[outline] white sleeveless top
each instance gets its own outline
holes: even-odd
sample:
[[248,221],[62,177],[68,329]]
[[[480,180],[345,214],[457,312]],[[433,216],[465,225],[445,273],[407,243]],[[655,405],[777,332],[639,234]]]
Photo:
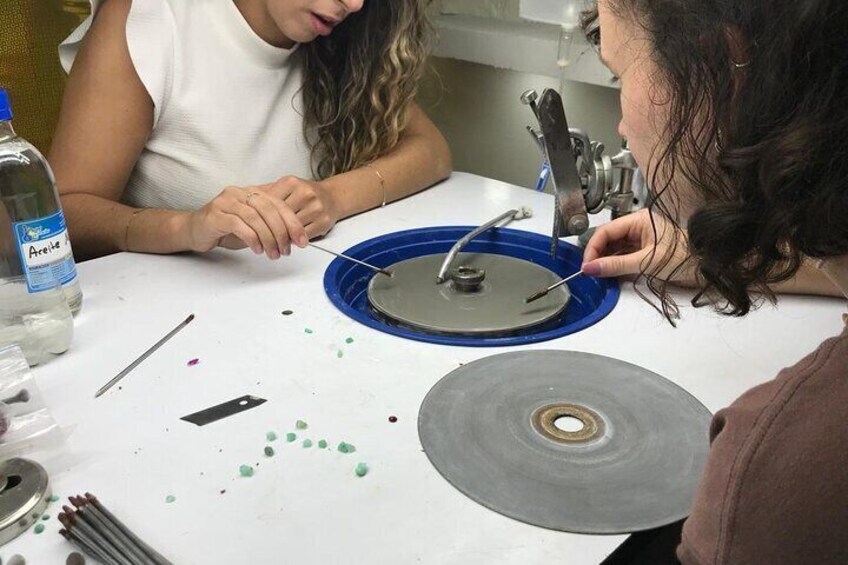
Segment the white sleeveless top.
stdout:
[[[296,47],[290,50],[270,46],[254,33],[231,0],[133,0],[126,28],[129,51],[136,71],[154,103],[154,129],[128,181],[122,201],[136,207],[196,210],[211,200],[225,187],[268,183],[288,174],[312,179],[309,149],[304,137],[301,89],[303,82],[302,62]],[[91,16],[59,47],[61,63],[67,72],[91,23]],[[93,14],[102,0],[91,0]]]

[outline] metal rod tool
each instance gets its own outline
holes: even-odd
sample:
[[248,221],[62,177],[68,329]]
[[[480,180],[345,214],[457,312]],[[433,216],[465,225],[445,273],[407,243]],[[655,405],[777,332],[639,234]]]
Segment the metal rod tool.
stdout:
[[[581,268],[581,270],[563,279],[543,290],[536,293],[525,299],[525,303],[530,303],[539,299],[545,296],[553,290],[585,274]],[[606,256],[609,257],[625,254],[625,250],[620,250]]]
[[361,265],[386,276],[391,277],[392,275],[391,271],[374,266],[367,263],[344,254],[333,251],[310,242],[309,246],[335,256],[352,262]]
[[116,384],[151,355],[159,348],[190,323],[195,318],[194,314],[192,314],[134,361],[97,391],[95,398],[99,397]]
[[454,244],[447,254],[441,266],[436,278],[437,284],[445,282],[452,263],[463,248],[472,240],[484,232],[502,223],[501,227],[514,220],[519,220],[532,217],[532,210],[527,207],[520,207],[522,208],[510,210],[489,221],[475,229],[463,237]]
[[573,274],[534,294],[525,299],[525,303],[530,303],[535,301],[547,295],[552,291],[561,286],[566,284],[572,280],[584,274],[582,270],[581,270]]

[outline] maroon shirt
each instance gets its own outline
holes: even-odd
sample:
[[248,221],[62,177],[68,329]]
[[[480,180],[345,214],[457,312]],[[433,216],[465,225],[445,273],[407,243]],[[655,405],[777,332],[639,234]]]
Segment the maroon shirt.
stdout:
[[848,564],[848,331],[847,327],[841,335],[830,339],[793,367],[785,369],[774,380],[749,390],[730,406],[716,414],[711,425],[711,448],[704,475],[701,480],[691,515],[684,525],[682,541],[676,553],[684,565],[731,564],[747,565],[808,564],[821,565]]

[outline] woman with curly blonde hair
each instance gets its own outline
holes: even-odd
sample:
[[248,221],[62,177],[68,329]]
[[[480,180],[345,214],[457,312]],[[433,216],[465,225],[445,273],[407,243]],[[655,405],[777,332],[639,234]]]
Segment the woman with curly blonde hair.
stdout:
[[161,253],[247,247],[274,260],[290,253],[292,243],[303,248],[310,238],[325,235],[338,220],[417,192],[450,175],[451,160],[446,141],[413,100],[427,54],[429,34],[425,0],[92,0],[92,16],[60,46],[60,59],[70,74],[50,156],[77,255],[86,258],[119,251]]

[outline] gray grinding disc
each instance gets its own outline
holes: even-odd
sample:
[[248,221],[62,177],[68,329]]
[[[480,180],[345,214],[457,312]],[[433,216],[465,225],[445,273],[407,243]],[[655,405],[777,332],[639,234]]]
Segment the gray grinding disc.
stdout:
[[[470,498],[495,511],[521,521],[551,529],[578,533],[615,534],[639,531],[665,525],[687,516],[707,457],[710,412],[684,389],[652,372],[612,358],[577,352],[545,350],[508,353],[487,357],[454,370],[432,388],[421,405],[418,424],[420,440],[429,459],[445,479]],[[560,424],[564,415],[578,419],[580,431],[562,431]]]
[[485,279],[476,292],[460,292],[452,280],[437,285],[435,278],[446,254],[426,255],[402,261],[391,266],[392,277],[377,276],[372,278],[368,288],[369,302],[379,313],[401,326],[413,328],[429,333],[488,336],[507,335],[542,324],[558,316],[566,307],[571,295],[566,286],[560,287],[541,299],[530,304],[525,303],[526,298],[560,280],[559,276],[548,269],[525,260],[503,255],[492,254],[460,253],[453,263],[453,267],[468,267],[485,270]]

